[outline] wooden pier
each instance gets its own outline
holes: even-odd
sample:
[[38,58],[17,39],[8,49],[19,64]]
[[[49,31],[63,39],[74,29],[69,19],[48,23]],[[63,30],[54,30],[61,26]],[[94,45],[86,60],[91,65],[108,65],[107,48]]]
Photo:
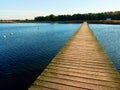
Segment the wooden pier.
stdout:
[[94,34],[93,33],[86,22],[84,22],[78,30],[70,39],[65,45],[62,49],[51,62],[42,73],[35,81],[31,87],[30,86],[29,90],[120,90],[120,75],[117,71],[113,64],[104,50]]

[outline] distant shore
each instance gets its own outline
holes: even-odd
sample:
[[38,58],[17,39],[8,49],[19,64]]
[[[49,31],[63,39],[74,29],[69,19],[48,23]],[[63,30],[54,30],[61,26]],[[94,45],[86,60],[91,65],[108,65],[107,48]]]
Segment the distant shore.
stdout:
[[[120,24],[120,20],[85,20],[90,24]],[[81,23],[85,21],[83,21],[65,21],[65,23]]]
[[[37,22],[33,20],[0,20],[0,23],[83,23],[85,20],[79,20],[65,21],[43,21]],[[120,24],[120,20],[86,20],[89,24]]]
[[34,24],[34,20],[0,20],[0,23],[32,23],[33,22]]

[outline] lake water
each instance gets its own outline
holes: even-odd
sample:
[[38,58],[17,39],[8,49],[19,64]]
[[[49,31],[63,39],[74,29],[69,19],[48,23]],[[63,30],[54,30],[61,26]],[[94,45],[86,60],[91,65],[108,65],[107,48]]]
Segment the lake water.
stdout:
[[[12,88],[12,90],[26,90],[36,78],[44,69],[49,63],[52,59],[59,51],[73,34],[76,32],[80,25],[81,24],[61,24],[53,23],[55,24],[45,23],[40,24],[36,23],[26,23],[22,24],[0,24],[0,89],[5,88],[3,89]],[[107,52],[112,61],[119,71],[120,73],[120,52],[119,54],[120,46],[120,25],[114,25],[96,24],[90,24],[90,25],[94,32],[97,37],[100,41]]]
[[[77,24],[45,24],[47,23],[41,24],[34,23],[30,24],[27,24],[23,23],[25,24],[0,24],[0,88],[12,88],[11,90],[15,89],[16,90],[23,90],[28,88],[29,86],[48,64],[52,59],[59,51],[78,28],[81,25]],[[6,36],[6,37],[3,36],[7,35]]]
[[119,72],[120,74],[120,25],[113,25],[99,24],[93,24],[89,26],[92,28],[92,29],[94,33],[97,37],[100,42],[107,53],[112,61],[114,65],[117,69]]

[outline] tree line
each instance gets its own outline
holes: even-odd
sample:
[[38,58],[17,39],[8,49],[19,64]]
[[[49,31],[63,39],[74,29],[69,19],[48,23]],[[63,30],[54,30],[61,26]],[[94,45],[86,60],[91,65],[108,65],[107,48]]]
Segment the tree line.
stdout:
[[34,18],[34,21],[65,21],[80,20],[104,20],[108,19],[113,20],[120,20],[120,11],[116,11],[114,12],[110,12],[96,13],[81,14],[66,15],[60,15],[56,16],[52,14],[48,16],[39,16]]

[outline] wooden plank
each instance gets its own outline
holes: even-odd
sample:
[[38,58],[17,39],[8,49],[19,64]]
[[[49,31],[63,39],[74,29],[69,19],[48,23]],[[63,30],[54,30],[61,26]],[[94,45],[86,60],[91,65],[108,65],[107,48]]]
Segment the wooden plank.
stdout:
[[43,89],[48,90],[52,89],[53,90],[120,90],[120,75],[116,69],[106,53],[97,39],[92,31],[89,27],[87,23],[88,22],[84,22],[78,30],[70,39],[56,56],[42,73],[35,81],[28,90],[41,90]]

